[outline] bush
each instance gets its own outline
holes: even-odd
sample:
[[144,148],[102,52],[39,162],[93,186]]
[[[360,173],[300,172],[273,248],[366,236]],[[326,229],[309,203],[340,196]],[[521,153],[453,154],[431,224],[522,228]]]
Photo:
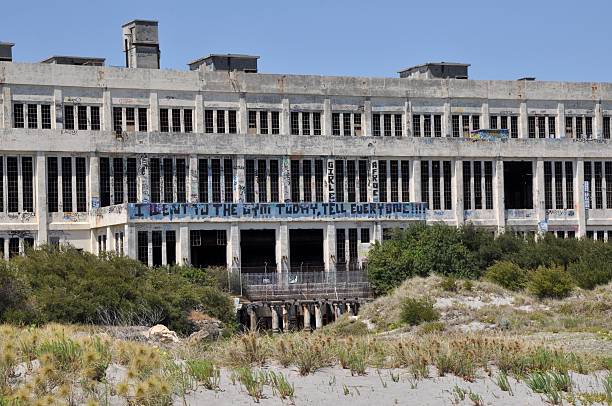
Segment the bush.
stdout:
[[570,275],[565,271],[559,267],[550,268],[540,267],[531,274],[527,286],[530,293],[540,298],[556,298],[558,299],[567,297],[572,291],[574,284]]
[[526,272],[521,267],[510,261],[499,261],[496,262],[488,268],[484,276],[488,280],[512,291],[518,291],[524,289],[528,280]]
[[458,288],[457,282],[456,278],[452,277],[443,277],[439,283],[438,285],[443,291],[448,292],[457,292]]
[[606,284],[612,280],[612,247],[607,244],[600,244],[594,249],[580,257],[578,261],[569,265],[568,270],[578,286],[584,289],[592,289],[599,285]]
[[425,299],[419,299],[407,298],[403,301],[400,315],[400,319],[402,322],[412,326],[418,325],[424,322],[431,322],[439,320],[439,315],[438,311],[434,309],[432,301]]

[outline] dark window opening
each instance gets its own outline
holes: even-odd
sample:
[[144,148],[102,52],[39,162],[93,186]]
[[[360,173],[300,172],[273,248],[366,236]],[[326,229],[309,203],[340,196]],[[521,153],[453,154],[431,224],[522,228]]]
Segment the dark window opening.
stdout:
[[204,268],[214,266],[227,266],[226,253],[227,240],[225,230],[190,230],[191,262],[193,266]]
[[504,164],[504,187],[505,209],[533,209],[533,173],[532,162],[528,161],[506,161]]
[[151,231],[152,249],[152,264],[155,268],[162,265],[162,231]]
[[172,265],[176,264],[176,233],[174,230],[166,231],[166,255],[167,265]]
[[270,271],[274,272],[276,269],[276,243],[275,230],[262,229],[256,230],[240,230],[240,236],[241,258],[242,272],[259,272]]
[[321,270],[324,268],[323,247],[324,238],[322,229],[289,229],[290,251],[290,265],[292,270],[298,271]]

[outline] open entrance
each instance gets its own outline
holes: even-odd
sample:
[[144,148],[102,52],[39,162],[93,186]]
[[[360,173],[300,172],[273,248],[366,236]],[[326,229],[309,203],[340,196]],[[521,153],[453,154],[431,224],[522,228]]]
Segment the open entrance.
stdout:
[[214,266],[220,266],[225,267],[227,264],[226,252],[227,240],[225,230],[190,230],[190,237],[191,262],[193,266],[204,268]]
[[324,269],[323,248],[323,229],[293,229],[289,230],[290,250],[290,265],[293,270],[304,270],[302,271],[317,270],[319,271]]
[[262,229],[258,230],[241,230],[240,240],[241,250],[241,265],[242,272],[257,272],[272,271],[276,270],[276,245],[275,230],[271,229]]
[[505,209],[533,209],[533,169],[531,161],[504,161],[504,183]]

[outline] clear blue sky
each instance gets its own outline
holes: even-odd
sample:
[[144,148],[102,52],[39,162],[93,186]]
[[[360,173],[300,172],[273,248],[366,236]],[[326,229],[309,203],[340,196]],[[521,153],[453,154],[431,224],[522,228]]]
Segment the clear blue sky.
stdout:
[[14,42],[14,60],[35,62],[52,55],[75,55],[105,57],[108,65],[122,65],[124,60],[121,45],[121,24],[136,18],[160,20],[161,67],[185,70],[187,62],[210,53],[244,53],[260,55],[260,72],[283,73],[395,77],[398,69],[429,61],[449,61],[471,63],[470,76],[475,79],[516,79],[523,76],[534,76],[541,80],[612,81],[612,0],[578,1],[563,0],[451,1],[361,1],[228,0],[204,1],[113,0],[17,1],[4,0],[1,8],[0,41]]

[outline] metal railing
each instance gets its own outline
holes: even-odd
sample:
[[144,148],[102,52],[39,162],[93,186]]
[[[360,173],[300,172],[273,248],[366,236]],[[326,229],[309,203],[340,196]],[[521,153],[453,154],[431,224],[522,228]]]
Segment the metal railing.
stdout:
[[268,272],[260,273],[244,272],[239,268],[231,268],[230,273],[230,283],[232,291],[253,301],[280,300],[304,300],[358,298],[368,298],[372,295],[366,269],[328,271],[322,270],[301,271],[294,268],[284,272]]

